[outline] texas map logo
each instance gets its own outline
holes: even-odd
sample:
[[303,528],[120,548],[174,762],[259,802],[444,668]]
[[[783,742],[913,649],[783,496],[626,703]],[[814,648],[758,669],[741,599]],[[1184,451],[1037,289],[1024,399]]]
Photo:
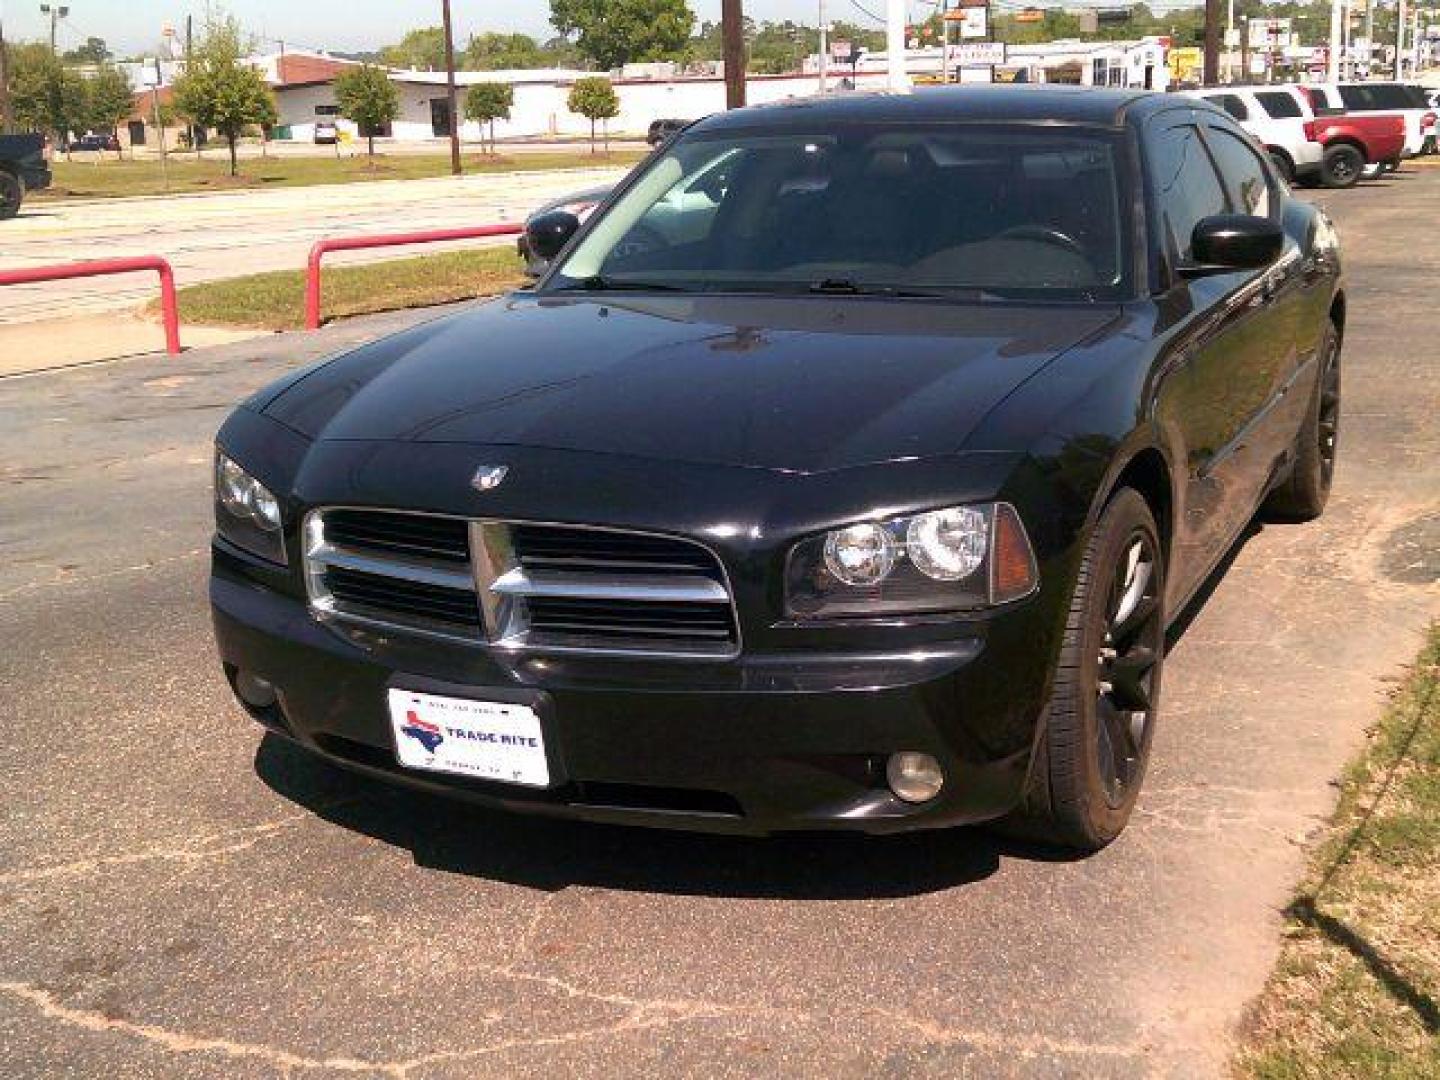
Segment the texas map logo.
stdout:
[[407,722],[401,729],[402,734],[419,742],[425,749],[427,753],[434,754],[439,745],[444,741],[444,737],[439,726],[420,719],[415,711],[409,710],[407,714]]

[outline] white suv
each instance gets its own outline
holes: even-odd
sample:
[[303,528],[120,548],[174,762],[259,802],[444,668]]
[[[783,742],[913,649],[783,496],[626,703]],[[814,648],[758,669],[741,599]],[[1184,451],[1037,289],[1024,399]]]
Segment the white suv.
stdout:
[[1188,95],[1207,101],[1225,110],[1248,132],[1265,147],[1281,174],[1289,181],[1319,179],[1325,149],[1315,138],[1313,115],[1307,102],[1298,94],[1288,88],[1271,86],[1255,87],[1228,86],[1187,91]]
[[1437,113],[1434,108],[1426,106],[1421,98],[1404,85],[1393,82],[1365,82],[1361,83],[1324,83],[1306,84],[1303,89],[1308,92],[1317,111],[1323,108],[1358,113],[1375,113],[1403,115],[1406,126],[1404,156],[1409,157],[1422,153],[1428,139],[1434,140]]

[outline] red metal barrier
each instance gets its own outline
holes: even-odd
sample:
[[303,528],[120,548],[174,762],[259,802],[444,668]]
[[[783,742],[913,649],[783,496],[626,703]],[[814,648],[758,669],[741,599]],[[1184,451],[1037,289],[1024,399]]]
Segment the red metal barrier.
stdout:
[[499,224],[493,225],[418,232],[346,237],[320,240],[313,245],[308,260],[305,303],[306,307],[306,329],[318,329],[321,322],[321,260],[327,252],[368,249],[516,235],[524,231],[521,224]]
[[159,273],[162,298],[162,307],[167,353],[177,356],[181,351],[178,310],[173,271],[168,261],[157,256],[134,257],[97,260],[75,263],[10,270],[0,270],[0,285],[24,284],[153,270]]

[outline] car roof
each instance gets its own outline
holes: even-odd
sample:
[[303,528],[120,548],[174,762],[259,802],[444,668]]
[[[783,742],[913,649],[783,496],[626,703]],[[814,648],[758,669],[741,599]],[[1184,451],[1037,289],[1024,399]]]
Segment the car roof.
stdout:
[[697,124],[697,130],[713,131],[762,125],[768,128],[812,128],[817,125],[848,122],[908,123],[932,121],[1059,122],[1122,127],[1133,113],[1146,113],[1176,102],[1173,96],[1148,91],[1070,86],[1021,84],[920,88],[910,93],[862,92],[793,99],[717,114]]

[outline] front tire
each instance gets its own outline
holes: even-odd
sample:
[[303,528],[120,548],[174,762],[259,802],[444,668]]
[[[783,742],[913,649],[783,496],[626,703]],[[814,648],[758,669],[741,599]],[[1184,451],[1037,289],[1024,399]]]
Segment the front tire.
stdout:
[[1329,499],[1337,457],[1341,395],[1340,338],[1335,323],[1327,323],[1319,352],[1320,371],[1307,413],[1296,436],[1295,459],[1291,474],[1267,499],[1264,509],[1268,516],[1290,521],[1311,521],[1322,514]]
[[14,218],[19,212],[24,196],[24,186],[19,178],[7,172],[0,171],[0,220],[6,220]]
[[1353,187],[1360,179],[1366,164],[1363,154],[1356,147],[1346,144],[1339,144],[1325,150],[1322,163],[1322,176],[1325,187],[1337,189]]
[[1099,850],[1118,836],[1131,816],[1147,766],[1159,696],[1164,655],[1164,556],[1155,519],[1144,498],[1132,488],[1122,488],[1110,499],[1088,541],[1067,619],[1055,684],[1043,718],[1042,782],[1048,784],[1048,820],[1038,830],[1046,839],[1085,851]]

